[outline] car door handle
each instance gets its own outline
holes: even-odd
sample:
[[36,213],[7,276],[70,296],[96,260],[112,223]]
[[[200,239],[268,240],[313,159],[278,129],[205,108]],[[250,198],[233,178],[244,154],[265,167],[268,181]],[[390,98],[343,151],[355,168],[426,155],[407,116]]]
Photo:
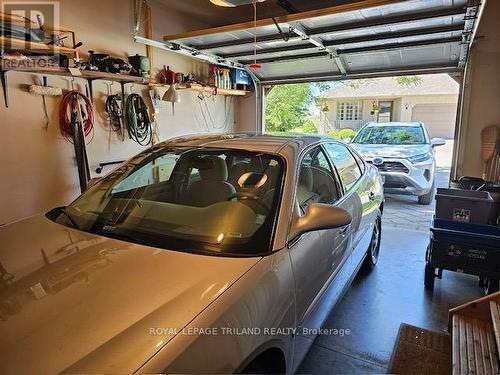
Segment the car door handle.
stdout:
[[370,201],[374,201],[376,196],[375,195],[374,193],[370,191],[368,196]]

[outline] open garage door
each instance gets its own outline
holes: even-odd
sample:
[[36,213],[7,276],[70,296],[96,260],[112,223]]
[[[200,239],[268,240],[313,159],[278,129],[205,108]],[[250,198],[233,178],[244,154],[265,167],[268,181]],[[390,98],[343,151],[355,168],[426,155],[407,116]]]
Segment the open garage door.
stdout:
[[[254,21],[173,35],[163,37],[166,48],[218,64],[243,67],[251,71],[257,80],[265,84],[272,84],[326,80],[341,80],[374,76],[445,72],[460,72],[465,66],[473,29],[479,10],[479,1],[473,0],[364,0],[275,18],[258,20],[254,28]],[[261,65],[260,69],[248,68],[254,61],[254,35],[258,35],[255,45],[257,56],[256,63]]]
[[412,121],[418,121],[424,123],[429,133],[429,137],[441,137],[447,139],[454,139],[455,124],[457,113],[457,104],[419,104],[414,106],[412,113]]

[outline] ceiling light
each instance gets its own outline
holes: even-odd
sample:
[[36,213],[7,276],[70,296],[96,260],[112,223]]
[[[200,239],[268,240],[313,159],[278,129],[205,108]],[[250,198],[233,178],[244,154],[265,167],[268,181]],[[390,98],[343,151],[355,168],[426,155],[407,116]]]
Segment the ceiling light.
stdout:
[[218,6],[227,7],[236,7],[236,6],[252,4],[254,1],[257,2],[262,2],[266,0],[208,0],[213,4]]

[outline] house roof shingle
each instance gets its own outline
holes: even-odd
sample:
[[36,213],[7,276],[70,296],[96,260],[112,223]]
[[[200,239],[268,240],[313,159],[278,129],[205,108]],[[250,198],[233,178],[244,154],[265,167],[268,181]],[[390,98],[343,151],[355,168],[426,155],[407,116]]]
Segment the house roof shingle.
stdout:
[[447,74],[434,74],[430,75],[424,75],[420,76],[421,80],[420,84],[407,86],[398,84],[395,77],[376,78],[367,80],[363,82],[357,87],[353,87],[346,84],[339,84],[322,95],[323,98],[351,98],[374,97],[392,97],[422,95],[458,95],[459,90],[459,86],[457,82]]

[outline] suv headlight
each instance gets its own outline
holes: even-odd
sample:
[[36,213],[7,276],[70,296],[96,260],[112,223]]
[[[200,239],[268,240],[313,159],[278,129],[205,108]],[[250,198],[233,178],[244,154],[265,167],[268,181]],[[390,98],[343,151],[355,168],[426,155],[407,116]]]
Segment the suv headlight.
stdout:
[[411,162],[415,164],[416,163],[418,163],[426,161],[430,159],[430,155],[429,153],[425,153],[425,154],[416,155],[411,157],[406,158]]

